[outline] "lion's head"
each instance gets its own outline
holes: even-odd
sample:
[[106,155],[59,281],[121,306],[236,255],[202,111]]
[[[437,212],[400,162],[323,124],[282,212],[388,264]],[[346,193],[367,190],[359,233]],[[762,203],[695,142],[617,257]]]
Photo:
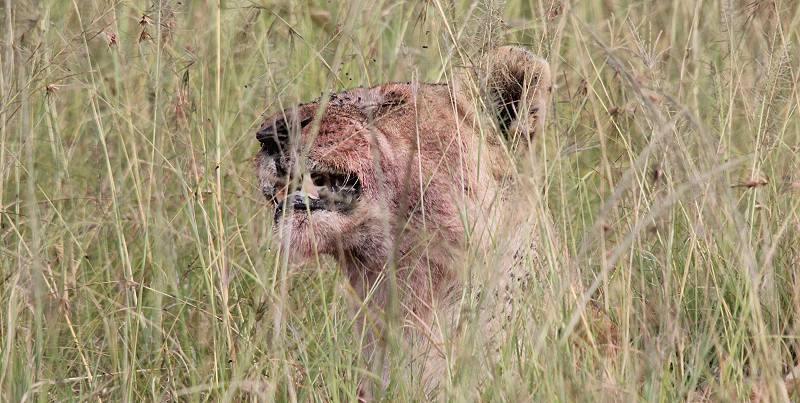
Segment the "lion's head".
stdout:
[[255,158],[260,191],[274,206],[275,227],[286,252],[296,261],[318,253],[332,255],[349,267],[378,272],[390,258],[399,266],[423,265],[429,268],[446,265],[464,242],[466,232],[473,223],[470,214],[482,215],[504,191],[503,176],[509,165],[509,152],[523,148],[534,134],[542,130],[550,89],[550,72],[546,62],[519,48],[503,47],[490,53],[476,68],[462,74],[449,84],[395,83],[368,88],[357,88],[284,110],[267,118],[256,135],[262,147]]

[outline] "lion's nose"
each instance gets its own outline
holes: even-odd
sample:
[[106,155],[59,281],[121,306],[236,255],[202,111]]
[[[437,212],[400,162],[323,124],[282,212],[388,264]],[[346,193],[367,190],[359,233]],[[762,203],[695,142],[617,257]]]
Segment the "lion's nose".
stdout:
[[313,199],[319,199],[319,194],[317,186],[314,184],[310,174],[306,173],[303,177],[300,188],[300,190],[304,193],[309,197]]

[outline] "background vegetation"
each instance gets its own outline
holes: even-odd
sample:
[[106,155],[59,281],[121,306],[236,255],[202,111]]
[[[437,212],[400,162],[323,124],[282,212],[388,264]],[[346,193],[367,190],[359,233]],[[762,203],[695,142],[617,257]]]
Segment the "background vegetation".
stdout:
[[[209,1],[167,0],[5,0],[0,7],[0,352],[0,400],[211,401],[223,400],[351,401],[366,370],[346,305],[341,278],[329,262],[291,272],[278,263],[271,233],[271,211],[256,191],[250,158],[259,147],[253,136],[263,113],[334,90],[398,80],[445,81],[459,61],[456,50],[473,55],[498,44],[520,43],[548,59],[555,73],[554,100],[547,131],[535,141],[540,180],[530,189],[539,207],[519,210],[541,215],[543,263],[530,304],[532,332],[519,332],[514,348],[490,374],[453,375],[444,388],[451,400],[723,400],[800,398],[784,379],[796,363],[800,306],[800,92],[800,3],[792,0],[749,1],[377,0],[327,1],[251,0]],[[619,334],[612,339],[586,315],[589,302],[606,314]],[[419,391],[399,380],[386,399],[420,398]]]

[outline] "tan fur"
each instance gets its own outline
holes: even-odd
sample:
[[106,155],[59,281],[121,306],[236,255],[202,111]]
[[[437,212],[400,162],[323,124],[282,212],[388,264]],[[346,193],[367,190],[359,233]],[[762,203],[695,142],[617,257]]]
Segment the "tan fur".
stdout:
[[[261,191],[269,198],[277,200],[298,194],[315,199],[319,190],[308,178],[314,173],[331,171],[355,175],[360,183],[360,195],[350,211],[304,210],[284,209],[276,223],[277,233],[290,260],[298,263],[317,254],[333,255],[357,294],[378,314],[389,308],[392,285],[390,273],[395,273],[397,302],[408,341],[426,340],[420,354],[427,372],[442,372],[440,337],[432,332],[435,307],[453,307],[463,290],[465,276],[462,270],[469,248],[489,248],[491,231],[503,222],[502,205],[513,196],[514,185],[509,175],[517,164],[512,156],[525,152],[530,139],[543,129],[551,85],[548,63],[515,46],[495,49],[448,85],[409,83],[387,84],[372,88],[359,88],[330,96],[329,102],[317,101],[291,108],[268,118],[259,131],[259,140],[272,141],[255,158]],[[484,275],[506,277],[517,249],[536,240],[530,233],[512,237],[496,272]],[[500,279],[501,288],[509,280]]]

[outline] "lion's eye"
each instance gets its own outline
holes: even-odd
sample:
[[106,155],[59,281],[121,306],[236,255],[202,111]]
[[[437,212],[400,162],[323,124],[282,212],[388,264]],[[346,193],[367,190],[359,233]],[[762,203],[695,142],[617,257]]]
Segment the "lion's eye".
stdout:
[[332,179],[332,185],[335,189],[339,189],[342,188],[345,182],[345,177],[342,175],[335,175]]
[[344,175],[332,175],[331,180],[331,186],[336,190],[355,190],[358,185],[358,180],[356,176],[351,174]]
[[351,191],[358,190],[359,186],[359,182],[355,174],[340,174],[320,172],[311,172],[311,179],[314,185],[318,187],[325,187],[335,192],[346,191]]
[[328,186],[329,184],[329,180],[328,175],[327,175],[323,173],[312,173],[311,176],[312,181],[314,185],[319,187]]

